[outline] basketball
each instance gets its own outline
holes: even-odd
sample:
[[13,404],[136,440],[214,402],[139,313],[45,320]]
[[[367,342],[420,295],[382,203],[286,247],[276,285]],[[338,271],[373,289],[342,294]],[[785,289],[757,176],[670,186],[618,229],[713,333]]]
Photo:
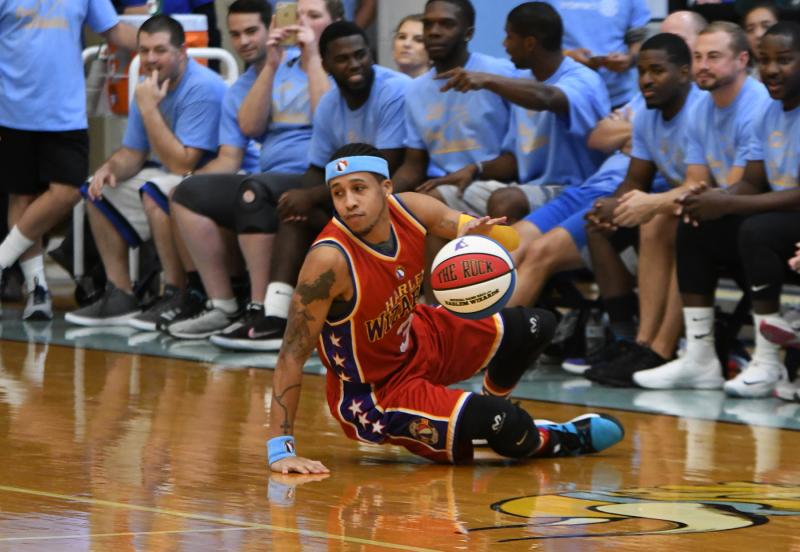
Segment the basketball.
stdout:
[[455,315],[470,319],[477,319],[487,317],[500,311],[511,297],[515,285],[516,271],[509,253],[497,242],[487,237],[479,235],[467,235],[451,241],[444,246],[435,257],[431,272],[431,284],[434,295],[440,304]]

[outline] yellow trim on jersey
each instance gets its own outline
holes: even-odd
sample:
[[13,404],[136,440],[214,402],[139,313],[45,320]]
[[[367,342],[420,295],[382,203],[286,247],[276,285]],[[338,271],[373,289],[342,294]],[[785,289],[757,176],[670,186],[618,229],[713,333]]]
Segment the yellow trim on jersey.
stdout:
[[450,462],[454,462],[454,444],[456,427],[459,416],[467,400],[471,396],[471,392],[463,392],[453,410],[451,413],[448,424],[448,431],[446,443],[446,449]]
[[389,199],[398,209],[401,215],[402,215],[421,231],[424,235],[428,235],[428,230],[414,215],[405,205],[405,204],[394,195],[390,195]]
[[350,321],[360,305],[361,295],[361,286],[354,260],[345,246],[345,244],[333,237],[327,236],[314,243],[312,247],[321,246],[325,245],[326,241],[332,242],[338,245],[342,253],[346,256],[346,260],[350,269],[351,279],[355,287],[353,291],[355,295],[356,300],[347,316],[335,321],[328,321],[326,316],[326,324],[332,327],[336,327]]
[[446,422],[450,420],[450,416],[435,416],[428,412],[419,410],[404,408],[387,408],[385,412],[400,412],[404,413],[411,414],[432,420]]
[[367,252],[379,259],[389,261],[396,261],[399,257],[402,247],[397,233],[395,230],[393,222],[390,222],[391,231],[394,235],[397,243],[397,247],[394,256],[390,256],[380,253],[370,246],[360,238],[354,234],[350,230],[346,225],[337,218],[333,218],[332,221],[336,226],[351,237],[354,243]]
[[496,326],[496,337],[488,355],[484,360],[480,367],[475,373],[486,367],[493,358],[499,348],[504,332],[504,327],[502,319],[499,313],[492,316]]

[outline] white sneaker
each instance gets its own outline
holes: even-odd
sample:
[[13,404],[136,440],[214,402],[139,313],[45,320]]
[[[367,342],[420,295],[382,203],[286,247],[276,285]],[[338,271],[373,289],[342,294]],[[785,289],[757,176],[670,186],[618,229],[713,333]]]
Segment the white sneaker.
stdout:
[[800,401],[800,380],[796,380],[795,382],[783,381],[779,382],[775,387],[774,396],[782,400],[791,402],[794,401]]
[[769,397],[780,383],[788,380],[786,368],[778,361],[768,361],[753,359],[745,369],[733,379],[725,382],[724,389],[727,395],[735,397],[752,398],[758,398]]
[[710,362],[699,363],[685,356],[651,369],[639,371],[633,374],[633,382],[640,387],[652,389],[719,389],[723,387],[722,367],[715,355]]

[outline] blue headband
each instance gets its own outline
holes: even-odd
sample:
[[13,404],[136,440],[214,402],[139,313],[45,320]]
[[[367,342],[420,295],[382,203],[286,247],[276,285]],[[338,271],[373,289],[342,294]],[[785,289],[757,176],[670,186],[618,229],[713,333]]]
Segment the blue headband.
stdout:
[[387,161],[385,159],[373,156],[351,156],[340,158],[330,162],[326,165],[325,172],[326,185],[334,178],[348,174],[359,172],[366,172],[377,173],[387,179],[389,178],[389,170]]

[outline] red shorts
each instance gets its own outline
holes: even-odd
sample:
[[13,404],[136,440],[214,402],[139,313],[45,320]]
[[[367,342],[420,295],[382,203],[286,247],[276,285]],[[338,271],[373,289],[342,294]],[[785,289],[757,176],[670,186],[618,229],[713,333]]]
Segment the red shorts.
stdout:
[[411,328],[411,343],[406,360],[387,380],[378,384],[345,382],[329,369],[327,373],[327,398],[332,413],[351,439],[378,444],[389,443],[403,446],[413,453],[438,462],[453,462],[466,459],[471,455],[471,447],[456,452],[455,433],[462,409],[470,393],[446,387],[471,377],[490,362],[500,344],[503,333],[502,319],[497,315],[477,321],[458,318],[444,309],[419,305],[415,308]]

